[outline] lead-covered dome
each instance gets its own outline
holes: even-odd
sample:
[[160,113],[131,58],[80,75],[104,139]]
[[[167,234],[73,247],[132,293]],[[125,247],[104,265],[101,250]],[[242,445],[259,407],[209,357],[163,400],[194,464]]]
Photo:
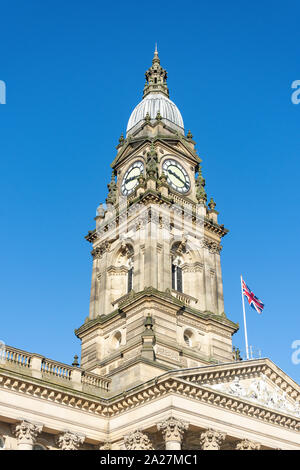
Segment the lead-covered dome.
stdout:
[[147,94],[139,104],[135,108],[131,114],[128,122],[127,129],[127,134],[139,123],[144,120],[147,113],[151,119],[155,119],[158,112],[159,112],[163,120],[169,121],[169,123],[172,123],[179,127],[182,133],[184,133],[184,126],[182,117],[180,112],[176,105],[165,95],[161,93],[154,93],[156,92]]
[[134,133],[143,123],[146,117],[151,120],[155,120],[159,112],[160,115],[160,119],[179,132],[184,134],[184,126],[182,117],[180,112],[176,105],[169,99],[169,91],[167,85],[167,72],[160,64],[160,60],[158,56],[157,48],[155,48],[154,56],[152,62],[152,66],[145,72],[146,81],[144,89],[143,99],[135,108],[131,114],[128,123],[126,133]]

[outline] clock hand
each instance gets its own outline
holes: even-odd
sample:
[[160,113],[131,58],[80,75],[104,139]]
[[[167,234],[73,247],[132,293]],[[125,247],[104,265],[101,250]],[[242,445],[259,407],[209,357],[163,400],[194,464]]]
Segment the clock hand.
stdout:
[[181,179],[176,173],[171,170],[168,170],[168,172],[176,178],[184,185],[187,183]]
[[138,178],[139,175],[137,175],[132,177],[131,177],[127,179],[126,178],[126,183],[128,183],[133,180]]

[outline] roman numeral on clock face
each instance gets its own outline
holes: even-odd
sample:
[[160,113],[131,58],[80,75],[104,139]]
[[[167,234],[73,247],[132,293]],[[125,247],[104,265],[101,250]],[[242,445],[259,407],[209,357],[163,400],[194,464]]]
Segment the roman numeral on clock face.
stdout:
[[138,184],[138,178],[142,173],[143,175],[144,168],[144,164],[143,162],[138,160],[131,165],[125,174],[123,180],[122,179],[121,190],[123,195],[127,196],[133,192],[135,188]]
[[190,188],[190,180],[188,175],[186,171],[182,165],[175,160],[171,159],[167,159],[163,164],[162,169],[167,178],[168,184],[174,189],[179,192],[184,193],[188,192]]

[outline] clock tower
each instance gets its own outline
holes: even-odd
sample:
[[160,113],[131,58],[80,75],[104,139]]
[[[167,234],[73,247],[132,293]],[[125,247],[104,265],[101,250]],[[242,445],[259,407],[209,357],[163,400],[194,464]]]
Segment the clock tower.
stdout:
[[213,198],[208,203],[201,163],[191,132],[185,134],[182,116],[176,105],[169,98],[166,70],[162,66],[156,49],[151,66],[147,71],[142,101],[133,110],[129,119],[125,138],[121,135],[112,167],[112,175],[105,204],[97,207],[96,226],[85,238],[91,243],[93,261],[90,312],[84,323],[76,332],[82,343],[81,368],[112,378],[112,391],[125,390],[170,370],[196,367],[232,361],[232,335],[238,330],[238,325],[229,320],[224,311],[222,274],[220,261],[221,241],[228,230],[218,223],[218,214]]

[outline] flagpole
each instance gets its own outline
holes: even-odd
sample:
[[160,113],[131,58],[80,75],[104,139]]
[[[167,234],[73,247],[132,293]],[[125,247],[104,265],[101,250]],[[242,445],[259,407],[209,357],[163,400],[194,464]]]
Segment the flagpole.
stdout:
[[242,274],[241,277],[241,287],[242,301],[243,309],[244,327],[245,336],[246,354],[247,360],[249,360],[248,340],[247,333],[246,317],[245,310],[244,298],[242,282]]

